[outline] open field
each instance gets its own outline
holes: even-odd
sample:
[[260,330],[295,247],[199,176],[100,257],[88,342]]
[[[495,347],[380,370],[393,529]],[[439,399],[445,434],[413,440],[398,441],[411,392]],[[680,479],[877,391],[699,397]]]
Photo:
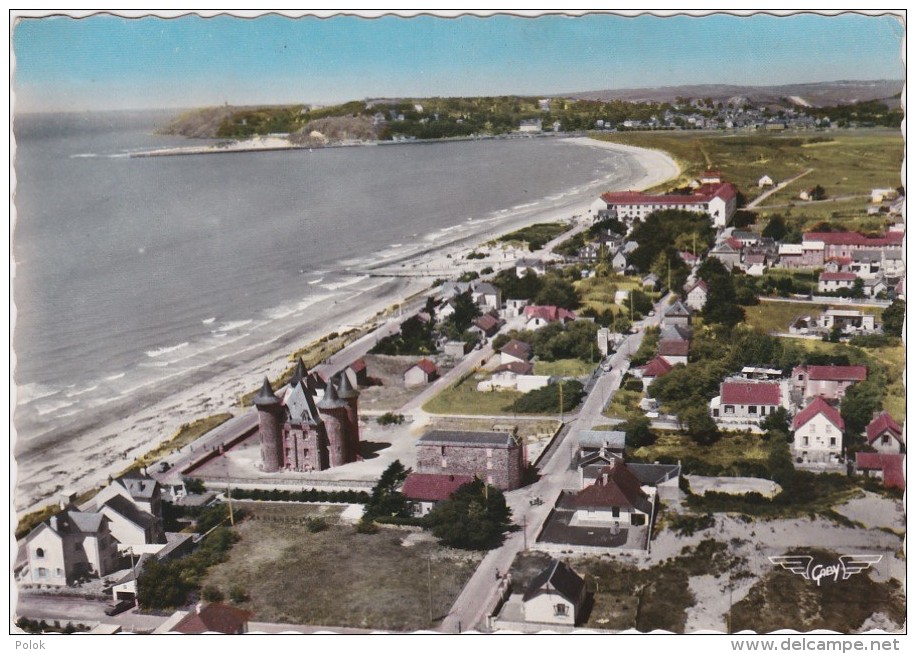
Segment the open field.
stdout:
[[582,307],[593,309],[600,313],[607,310],[617,313],[624,313],[628,316],[628,308],[617,305],[614,301],[615,292],[619,290],[641,290],[641,280],[634,276],[614,275],[609,277],[595,277],[575,282],[574,284],[582,299]]
[[[534,366],[534,375],[542,375],[566,377],[582,377],[590,375],[597,365],[597,362],[590,363],[577,359],[563,359],[555,361],[535,361]],[[594,352],[596,359],[599,355],[596,347]]]
[[698,445],[687,436],[661,432],[653,445],[637,448],[631,455],[645,461],[665,460],[696,461],[701,465],[712,466],[727,470],[736,464],[751,463],[766,464],[770,451],[770,445],[764,441],[760,435],[748,434],[725,434],[721,440],[711,445]]
[[503,415],[512,416],[511,404],[524,393],[509,390],[481,392],[476,390],[476,384],[486,376],[481,374],[471,376],[462,382],[451,385],[427,402],[423,407],[425,411],[435,414],[476,415]]
[[[364,359],[366,363],[368,376],[377,383],[365,388],[360,388],[360,408],[364,410],[384,412],[397,410],[424,390],[426,386],[420,386],[409,388],[404,385],[403,374],[409,367],[418,361],[422,357],[414,356],[366,355]],[[444,374],[446,367],[440,365],[440,374]]]
[[640,400],[644,397],[644,393],[640,391],[632,391],[621,388],[615,392],[613,399],[604,412],[605,417],[627,420],[634,418],[644,416],[643,412],[639,407]]
[[810,168],[812,172],[767,200],[767,204],[781,204],[780,199],[796,198],[800,189],[821,185],[830,197],[864,194],[877,187],[896,187],[900,185],[900,173],[903,156],[903,139],[898,131],[874,129],[824,132],[800,132],[773,134],[688,132],[634,132],[596,135],[598,139],[630,145],[659,149],[670,153],[681,164],[682,176],[679,182],[684,183],[699,176],[706,169],[718,169],[742,191],[749,201],[760,194],[756,181],[766,173],[777,182],[791,178]]
[[[480,554],[442,548],[423,534],[392,528],[381,528],[377,534],[357,534],[352,526],[336,524],[330,511],[323,514],[331,525],[325,530],[314,533],[294,515],[278,516],[286,521],[276,522],[271,509],[256,508],[250,509],[252,516],[236,527],[242,539],[233,546],[228,560],[210,569],[204,584],[218,588],[228,597],[231,587],[242,586],[250,598],[239,606],[253,612],[253,621],[373,628],[406,631],[428,628],[447,614],[453,602],[481,559]],[[303,520],[320,513],[326,507],[296,506],[285,510],[298,512]]]
[[[795,319],[805,316],[818,317],[826,308],[845,309],[850,307],[842,303],[831,304],[815,303],[805,303],[770,301],[763,300],[759,305],[745,307],[745,323],[765,333],[780,332],[788,332],[789,326]],[[880,317],[884,307],[854,307],[858,310]]]

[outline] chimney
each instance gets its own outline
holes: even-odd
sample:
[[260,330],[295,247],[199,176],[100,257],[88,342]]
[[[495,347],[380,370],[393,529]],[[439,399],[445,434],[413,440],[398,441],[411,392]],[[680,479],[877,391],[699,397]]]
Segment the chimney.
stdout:
[[55,532],[58,531],[58,523],[57,516],[55,515],[50,517],[50,526]]
[[198,602],[195,607],[196,614],[200,614],[204,605],[203,604],[202,602]]
[[76,498],[76,493],[70,490],[63,490],[59,495],[59,504],[61,509],[66,509],[72,504],[73,504]]
[[608,472],[604,471],[601,476],[602,478],[602,485],[607,485],[608,481]]

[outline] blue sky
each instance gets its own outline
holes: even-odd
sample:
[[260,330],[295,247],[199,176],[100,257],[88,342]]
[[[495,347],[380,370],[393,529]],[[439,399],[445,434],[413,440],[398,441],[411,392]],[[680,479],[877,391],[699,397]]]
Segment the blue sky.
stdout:
[[904,79],[901,60],[902,26],[892,17],[852,15],[662,17],[594,15],[583,16],[416,18],[387,17],[376,19],[340,16],[330,18],[265,16],[254,19],[185,17],[128,19],[104,15],[80,19],[57,17],[19,20],[13,31],[14,83],[19,111],[184,107],[218,104],[292,103],[331,103],[370,97],[518,94],[535,95],[604,89],[715,83],[763,85],[845,79]]

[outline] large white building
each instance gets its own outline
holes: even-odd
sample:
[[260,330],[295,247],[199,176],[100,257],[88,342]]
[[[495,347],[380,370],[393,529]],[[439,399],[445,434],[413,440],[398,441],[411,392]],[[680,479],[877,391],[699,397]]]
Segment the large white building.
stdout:
[[640,192],[610,192],[602,195],[601,200],[606,210],[614,212],[618,219],[631,223],[636,220],[645,221],[646,217],[656,211],[674,209],[708,214],[715,227],[726,227],[732,219],[737,209],[737,191],[731,183],[723,182],[720,177],[706,175],[703,179],[704,183],[690,194],[682,195],[675,194],[657,195],[650,195]]

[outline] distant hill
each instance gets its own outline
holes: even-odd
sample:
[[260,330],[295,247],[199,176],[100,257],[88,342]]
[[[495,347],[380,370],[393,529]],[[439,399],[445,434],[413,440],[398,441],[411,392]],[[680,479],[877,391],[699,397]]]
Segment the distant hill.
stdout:
[[788,99],[797,104],[821,107],[881,99],[898,108],[904,81],[883,80],[861,81],[842,81],[794,84],[773,86],[751,86],[710,84],[630,89],[615,89],[559,94],[558,97],[603,101],[618,100],[633,102],[674,102],[676,98],[709,98],[716,102],[725,102],[743,99],[753,104],[779,104]]

